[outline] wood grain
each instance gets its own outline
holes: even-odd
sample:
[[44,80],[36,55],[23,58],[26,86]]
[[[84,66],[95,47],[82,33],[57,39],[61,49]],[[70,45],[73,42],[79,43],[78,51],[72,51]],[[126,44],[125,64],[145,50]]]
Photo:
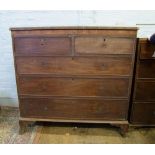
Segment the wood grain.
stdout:
[[133,124],[151,125],[155,125],[155,102],[139,102],[141,103],[137,102],[139,103],[134,103],[133,108],[132,114],[131,116],[131,120]]
[[144,59],[146,60],[140,60],[137,65],[137,69],[138,67],[137,72],[137,78],[155,78],[155,60],[148,59],[150,60]]
[[148,39],[144,38],[138,40],[137,56],[136,61],[136,65],[133,89],[132,107],[131,111],[130,122],[135,125],[145,126],[147,125],[151,126],[155,125],[155,71],[155,62],[154,58],[152,58],[153,51],[155,46],[149,43]]
[[96,79],[76,78],[71,78],[73,77],[67,78],[54,78],[48,77],[20,77],[19,80],[19,90],[21,95],[42,95],[61,96],[84,96],[95,97],[99,96],[112,97],[128,97],[128,88],[129,82],[128,78],[118,79]]
[[120,124],[122,131],[127,131],[127,121],[130,93],[131,95],[131,89],[133,70],[135,51],[137,29],[133,28],[89,27],[74,27],[62,28],[59,27],[55,28],[23,28],[11,29],[12,34],[15,63],[17,85],[20,107],[21,121],[44,121],[67,122],[96,123],[101,123]]
[[105,57],[58,57],[17,57],[16,60],[17,65],[18,63],[17,70],[18,74],[39,74],[43,75],[44,74],[65,75],[75,75],[102,76],[106,75],[121,76],[130,76],[132,71],[132,68],[131,57],[121,57],[123,58],[115,57],[111,58]]
[[41,35],[52,36],[50,35],[55,36],[70,35],[79,36],[88,35],[86,36],[95,35],[103,36],[114,37],[121,37],[136,38],[137,33],[137,29],[127,29],[129,30],[123,29],[118,29],[118,26],[117,28],[109,29],[103,29],[105,28],[99,29],[65,29],[67,30],[56,28],[58,29],[34,29],[36,30],[30,29],[25,29],[17,31],[16,30],[12,30],[12,34],[14,37],[28,36],[33,36],[31,35],[39,36]]
[[133,100],[138,101],[153,101],[151,100],[155,101],[155,81],[145,80],[138,80],[136,83],[136,89],[135,87],[136,91],[135,94],[135,99]]
[[70,55],[71,53],[71,39],[68,37],[63,37],[59,38],[55,37],[37,37],[33,36],[35,37],[18,37],[14,39],[15,45],[15,54],[18,55],[29,55],[27,56],[34,55],[40,56],[47,55]]
[[146,41],[141,41],[140,45],[138,46],[140,46],[140,50],[139,53],[140,59],[155,59],[155,57],[153,57],[153,55],[155,51],[155,45],[150,43],[148,40],[144,40]]
[[80,54],[129,54],[133,53],[134,49],[134,39],[119,38],[115,38],[97,37],[76,37],[75,40],[75,53]]
[[84,119],[91,120],[108,120],[106,119],[115,120],[125,120],[127,117],[127,111],[128,107],[127,104],[128,100],[110,100],[90,99],[76,99],[78,98],[70,99],[50,98],[22,98],[20,99],[21,103],[20,107],[21,113],[21,117],[34,118],[46,118],[50,119],[50,118],[71,119],[77,119],[86,120]]

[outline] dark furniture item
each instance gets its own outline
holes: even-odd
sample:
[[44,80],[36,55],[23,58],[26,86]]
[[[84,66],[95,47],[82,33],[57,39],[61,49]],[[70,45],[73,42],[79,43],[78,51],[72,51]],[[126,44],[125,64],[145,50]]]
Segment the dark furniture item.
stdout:
[[154,35],[153,33],[149,39],[150,43],[155,44],[155,32]]
[[137,28],[111,27],[53,27],[45,28],[11,28],[12,34],[17,86],[18,92],[20,111],[20,126],[30,121],[41,121],[64,122],[95,123],[107,123],[118,126],[119,126],[123,135],[128,130],[128,116],[129,100],[131,92],[131,87],[133,74],[136,40]]
[[136,63],[135,78],[133,94],[133,103],[132,107],[131,116],[130,120],[132,124],[137,125],[144,125],[148,126],[151,125],[155,125],[155,59],[154,55],[155,51],[155,44],[151,44],[147,39],[139,39],[138,42],[137,59]]

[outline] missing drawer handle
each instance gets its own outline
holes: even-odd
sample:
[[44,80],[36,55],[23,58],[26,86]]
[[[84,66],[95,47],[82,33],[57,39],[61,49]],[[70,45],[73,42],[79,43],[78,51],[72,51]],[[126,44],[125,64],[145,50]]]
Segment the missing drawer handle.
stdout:
[[44,109],[46,112],[48,108],[46,107],[44,107]]
[[43,47],[45,40],[45,39],[41,39],[41,44]]
[[106,48],[106,46],[107,46],[105,42],[104,44],[103,42],[102,47]]
[[105,69],[106,65],[104,64],[101,65],[102,69]]
[[99,89],[100,90],[102,91],[103,90],[104,92],[105,88],[104,86],[100,86]]
[[46,91],[47,90],[47,86],[45,85],[43,85],[39,88],[43,91]]
[[41,62],[41,64],[43,67],[47,67],[48,65],[48,63],[46,62]]

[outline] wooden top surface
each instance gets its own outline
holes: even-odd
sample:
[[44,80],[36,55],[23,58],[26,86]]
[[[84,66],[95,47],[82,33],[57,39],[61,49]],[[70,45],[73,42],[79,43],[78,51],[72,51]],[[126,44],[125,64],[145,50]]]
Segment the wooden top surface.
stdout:
[[111,30],[136,30],[134,31],[138,30],[138,27],[116,27],[118,26],[114,27],[103,27],[99,26],[101,27],[95,26],[60,26],[62,27],[58,26],[56,28],[56,26],[54,27],[13,27],[9,29],[12,31],[16,31],[31,30],[53,30],[51,29],[58,30],[56,29],[61,30],[81,30],[85,29],[94,30],[96,29],[101,30],[106,30],[104,29]]
[[139,42],[144,43],[148,42],[149,41],[148,38],[139,38]]

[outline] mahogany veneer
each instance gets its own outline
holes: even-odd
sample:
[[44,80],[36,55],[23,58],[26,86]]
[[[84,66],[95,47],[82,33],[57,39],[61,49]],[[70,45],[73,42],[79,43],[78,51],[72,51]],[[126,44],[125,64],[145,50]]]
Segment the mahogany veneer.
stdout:
[[138,46],[136,63],[135,78],[133,93],[133,97],[132,101],[133,103],[132,107],[130,120],[133,125],[148,126],[154,126],[155,124],[155,59],[154,55],[155,51],[155,45],[150,43],[147,39],[143,38],[138,40]]
[[13,44],[15,65],[17,86],[20,105],[20,125],[27,121],[45,121],[68,122],[95,123],[108,123],[119,126],[122,130],[122,133],[126,132],[128,127],[128,113],[129,103],[133,73],[136,41],[137,28],[113,27],[46,27],[44,28],[11,28]]

